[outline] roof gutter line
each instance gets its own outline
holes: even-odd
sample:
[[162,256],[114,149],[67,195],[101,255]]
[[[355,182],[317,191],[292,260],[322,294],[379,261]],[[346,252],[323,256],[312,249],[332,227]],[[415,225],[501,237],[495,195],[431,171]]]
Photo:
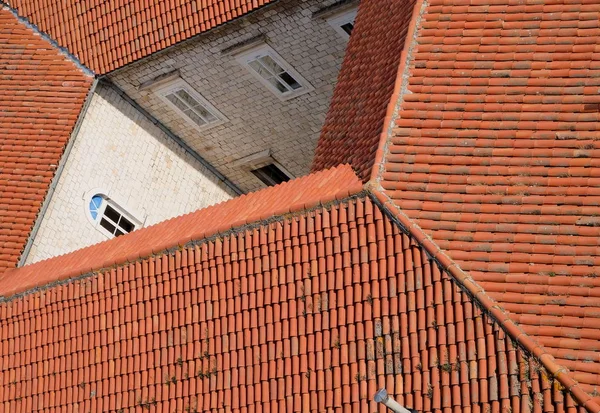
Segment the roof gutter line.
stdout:
[[63,153],[60,159],[57,169],[51,182],[48,191],[37,216],[27,241],[17,265],[19,267],[24,266],[29,255],[35,239],[43,221],[68,160],[70,154],[82,125],[85,116],[90,106],[99,80],[94,79],[85,100],[74,127],[67,142]]
[[98,78],[102,85],[109,87],[113,90],[122,98],[131,105],[180,146],[186,152],[191,156],[210,172],[217,177],[218,180],[222,182],[233,192],[238,196],[245,193],[235,184],[219,171],[209,162],[200,155],[193,149],[182,139],[173,133],[173,132],[130,97],[119,87],[104,75],[103,75]]
[[414,6],[409,26],[407,31],[406,38],[400,58],[400,64],[396,76],[394,89],[388,104],[383,124],[383,129],[381,133],[378,148],[375,154],[375,158],[371,172],[370,181],[379,181],[384,171],[384,164],[387,153],[388,146],[392,133],[394,124],[397,118],[404,94],[408,91],[409,68],[413,58],[413,51],[415,47],[417,31],[421,24],[422,17],[428,5],[427,0],[417,0]]
[[489,297],[481,286],[467,274],[442,250],[429,237],[419,226],[406,215],[386,194],[371,183],[369,190],[375,203],[388,213],[394,221],[398,224],[424,248],[427,253],[440,267],[445,269],[466,291],[497,322],[507,335],[520,344],[526,351],[537,359],[551,375],[552,374],[580,405],[585,407],[591,413],[600,413],[600,405],[587,393],[580,387],[578,382],[573,379],[566,368],[556,362],[554,357],[543,347],[522,330],[508,315],[504,309],[493,299]]
[[231,24],[244,19],[265,9],[269,9],[274,5],[280,2],[280,0],[273,0],[265,4],[265,2],[260,6],[250,11],[240,15],[231,20],[226,21],[205,31],[196,34],[188,38],[181,40],[161,49],[117,67],[101,73],[101,77],[112,75],[123,69],[130,67],[135,64],[142,62],[152,57],[156,57],[168,52],[172,49],[181,45],[184,45],[197,39],[204,35],[223,28]]

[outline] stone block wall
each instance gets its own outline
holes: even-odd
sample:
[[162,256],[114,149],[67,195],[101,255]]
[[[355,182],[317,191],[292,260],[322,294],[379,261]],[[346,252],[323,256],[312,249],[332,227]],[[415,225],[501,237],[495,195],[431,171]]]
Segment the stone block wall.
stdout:
[[[236,160],[267,149],[271,149],[273,158],[295,177],[308,173],[320,131],[325,118],[344,54],[347,41],[329,25],[326,19],[312,16],[314,12],[336,3],[336,0],[282,0],[254,13],[132,64],[111,74],[111,80],[162,122],[244,191],[260,189],[263,185],[248,169],[235,164]],[[308,93],[283,101],[268,89],[230,54],[222,51],[261,35],[267,44],[315,88]],[[138,86],[178,69],[180,76],[228,119],[224,124],[199,131],[161,100],[154,90],[140,90]]]
[[89,198],[93,192],[103,192],[146,226],[231,198],[235,195],[208,170],[113,90],[99,85],[91,101],[47,211],[43,218],[26,263],[31,263],[78,249],[108,239],[107,235],[95,227],[87,213]]

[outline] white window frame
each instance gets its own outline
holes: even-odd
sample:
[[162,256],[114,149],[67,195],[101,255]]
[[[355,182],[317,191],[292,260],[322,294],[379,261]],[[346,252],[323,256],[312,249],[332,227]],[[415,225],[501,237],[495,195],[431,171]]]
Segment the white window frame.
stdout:
[[353,7],[352,9],[336,14],[326,19],[328,24],[343,38],[347,41],[350,37],[342,27],[342,26],[348,23],[354,24],[358,9]]
[[[254,166],[248,169],[251,175],[260,182],[266,187],[270,187],[271,185],[266,184],[263,180],[253,173],[254,170],[260,169],[269,165],[273,165],[278,169],[292,181],[295,177],[290,173],[279,163],[273,159],[269,160],[271,161],[263,162],[258,166]],[[275,184],[278,185],[280,184]]]
[[295,176],[274,159],[270,149],[268,149],[248,155],[247,155],[231,163],[231,167],[239,168],[243,170],[259,181],[264,184],[264,182],[257,177],[252,171],[263,167],[272,164],[278,168],[285,175],[291,180],[295,179]]
[[[276,96],[283,101],[294,98],[314,90],[311,84],[293,68],[274,50],[266,44],[262,44],[258,46],[242,52],[236,55],[236,60],[258,80],[272,92]],[[300,88],[286,92],[281,92],[258,73],[253,68],[249,66],[249,63],[263,56],[268,56],[273,60],[300,84]]]
[[[114,201],[111,197],[107,196],[106,191],[96,189],[87,192],[84,197],[84,204],[86,216],[95,229],[108,238],[115,238],[116,236],[100,225],[100,223],[107,205],[109,205],[116,211],[123,216],[134,225],[134,229],[128,233],[130,233],[143,227],[143,221],[138,219],[120,204]],[[103,197],[103,202],[99,210],[96,219],[91,215],[90,204],[92,198],[97,195]]]
[[[220,125],[228,121],[228,119],[199,93],[186,82],[183,79],[179,78],[162,84],[153,91],[161,98],[161,100],[165,103],[176,113],[193,127],[198,130],[201,131]],[[183,90],[199,103],[213,116],[218,120],[207,123],[203,125],[199,125],[189,117],[179,108],[169,100],[166,96],[179,90]]]

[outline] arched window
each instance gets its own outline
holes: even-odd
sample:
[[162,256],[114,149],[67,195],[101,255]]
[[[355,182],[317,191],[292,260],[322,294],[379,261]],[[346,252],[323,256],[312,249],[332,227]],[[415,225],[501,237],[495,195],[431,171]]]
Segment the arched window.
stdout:
[[89,201],[89,212],[92,220],[101,231],[111,236],[119,236],[130,232],[136,229],[140,224],[127,212],[109,198],[102,194],[94,194]]

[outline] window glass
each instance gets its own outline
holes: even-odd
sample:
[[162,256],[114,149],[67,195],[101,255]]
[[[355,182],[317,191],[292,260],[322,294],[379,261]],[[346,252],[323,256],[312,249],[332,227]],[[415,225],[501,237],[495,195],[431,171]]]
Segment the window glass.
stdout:
[[93,219],[96,220],[100,209],[102,204],[103,198],[99,195],[94,195],[90,201],[89,209],[90,207],[90,213]]
[[347,23],[340,26],[344,32],[345,32],[349,35],[351,35],[353,28],[354,24],[352,23]]
[[354,23],[357,13],[357,9],[352,9],[335,15],[327,19],[329,25],[345,39],[349,39],[354,27]]
[[285,69],[282,64],[275,60],[275,58],[266,53],[252,57],[246,64],[278,92],[282,94],[286,94],[302,88],[302,84],[294,76],[290,71]]
[[301,86],[299,82],[289,73],[282,68],[272,57],[268,55],[259,56],[247,64],[258,73],[262,77],[276,88],[280,93],[286,93],[300,88]]
[[264,56],[263,56],[258,59],[271,73],[275,74],[279,74],[285,71],[270,57],[271,56],[266,55]]
[[104,218],[102,218],[100,222],[100,225],[110,232],[112,234],[114,234],[116,227],[107,220]]
[[119,225],[126,233],[130,232],[134,230],[134,225],[124,217],[121,217],[121,219],[119,223]]
[[109,219],[115,223],[119,223],[118,222],[120,218],[120,214],[116,211],[109,205],[107,205],[104,212],[105,217],[109,218]]
[[265,166],[251,171],[252,173],[264,183],[269,186],[276,185],[291,180],[286,174],[274,164],[270,164]]
[[280,75],[281,79],[285,81],[288,86],[295,90],[300,88],[301,86],[293,77],[286,72],[285,72]]
[[213,126],[221,123],[227,119],[186,83],[180,79],[155,91],[162,99],[168,103],[183,117],[196,127],[203,127]]
[[103,195],[97,194],[92,197],[89,204],[89,209],[90,215],[95,223],[111,235],[116,236],[122,235],[133,231],[137,227],[133,220],[125,215],[129,215],[117,205]]
[[188,93],[182,89],[164,96],[171,102],[185,115],[198,125],[202,126],[219,120],[218,118],[210,112],[201,104],[197,101]]

